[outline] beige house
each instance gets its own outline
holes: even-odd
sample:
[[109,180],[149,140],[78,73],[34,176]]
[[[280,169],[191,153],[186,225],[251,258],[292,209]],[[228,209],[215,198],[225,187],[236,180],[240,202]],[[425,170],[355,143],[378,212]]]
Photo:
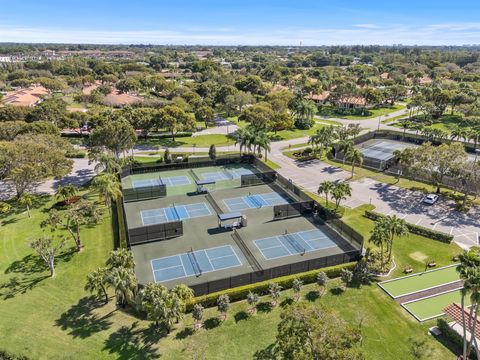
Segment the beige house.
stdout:
[[42,86],[38,85],[33,85],[29,87],[9,92],[4,96],[0,103],[2,105],[23,106],[28,107],[32,107],[38,104],[43,101],[43,97],[49,94],[48,90]]

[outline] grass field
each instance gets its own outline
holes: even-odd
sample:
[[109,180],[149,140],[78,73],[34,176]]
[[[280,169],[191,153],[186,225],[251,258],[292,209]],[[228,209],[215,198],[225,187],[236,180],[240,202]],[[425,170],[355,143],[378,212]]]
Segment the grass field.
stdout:
[[178,147],[200,147],[204,148],[214,144],[218,147],[221,146],[233,145],[235,142],[234,140],[222,134],[211,134],[207,135],[203,135],[194,137],[177,137],[175,141],[171,138],[151,138],[147,140],[138,140],[136,145],[164,146],[173,148]]
[[425,289],[434,287],[451,282],[459,280],[459,276],[456,270],[456,266],[451,266],[442,268],[403,277],[392,281],[385,282],[378,284],[394,298]]
[[341,115],[333,111],[333,109],[329,107],[325,107],[320,111],[318,115],[323,116],[351,120],[366,120],[385,115],[389,114],[393,112],[401,110],[406,108],[406,106],[399,104],[393,105],[395,106],[376,109],[368,109],[368,115],[363,116],[359,115]]
[[[427,298],[418,300],[413,302],[402,304],[403,307],[413,314],[420,321],[424,321],[436,317],[444,315],[443,309],[449,305],[453,303],[460,303],[461,299],[461,295],[459,290],[455,290],[432,297]],[[466,306],[470,305],[470,298],[467,296],[465,299],[465,304]]]
[[[205,329],[195,333],[191,331],[193,320],[190,315],[186,316],[169,335],[152,329],[149,322],[135,317],[115,307],[114,300],[105,306],[93,300],[83,289],[86,275],[103,264],[114,243],[115,229],[106,211],[104,221],[99,225],[82,231],[85,247],[84,251],[72,255],[69,248],[62,253],[57,264],[57,278],[46,278],[47,272],[25,244],[29,239],[43,232],[38,225],[47,216],[46,211],[54,201],[47,197],[33,209],[31,219],[22,211],[16,214],[0,216],[1,225],[0,232],[0,319],[1,348],[36,359],[186,359],[224,359],[226,353],[230,359],[261,358],[262,351],[273,343],[280,318],[280,309],[268,307],[269,297],[261,297],[258,315],[248,316],[246,302],[232,303],[227,321],[221,323],[217,321],[218,311],[214,308],[205,310]],[[362,323],[362,346],[368,359],[405,359],[409,351],[408,337],[422,337],[433,322],[419,324],[375,285],[347,289],[345,293],[338,291],[339,281],[331,280],[325,296],[316,298],[317,285],[303,286],[301,301],[321,302],[337,309],[346,320],[353,324]],[[410,235],[394,243],[394,256],[399,265],[409,263],[419,272],[424,263],[415,260],[419,251],[435,258],[439,266],[450,264],[451,255],[460,252],[456,245],[442,243],[417,236]],[[367,237],[374,223],[362,216],[366,207],[345,211],[345,220]],[[432,348],[431,358],[448,359],[455,357],[442,343],[428,337],[427,342]],[[282,292],[280,301],[284,306],[293,294],[290,290]]]

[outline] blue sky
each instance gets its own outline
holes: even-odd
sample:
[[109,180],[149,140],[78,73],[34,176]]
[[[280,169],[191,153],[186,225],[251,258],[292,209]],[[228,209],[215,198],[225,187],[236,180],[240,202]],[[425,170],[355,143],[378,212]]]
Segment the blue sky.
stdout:
[[239,1],[193,0],[129,0],[82,0],[0,0],[0,42],[42,42],[135,44],[142,43],[159,44],[256,45],[314,45],[349,44],[376,44],[443,45],[480,44],[480,1],[466,0],[449,1],[439,0],[404,0],[400,1],[380,0],[346,1],[326,0],[245,0]]

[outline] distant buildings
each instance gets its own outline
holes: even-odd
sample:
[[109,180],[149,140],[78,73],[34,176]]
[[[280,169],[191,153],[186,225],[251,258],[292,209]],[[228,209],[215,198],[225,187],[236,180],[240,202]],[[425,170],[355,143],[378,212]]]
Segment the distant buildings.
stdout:
[[27,88],[24,88],[13,91],[7,93],[0,102],[1,105],[24,106],[27,107],[32,107],[38,104],[43,101],[43,97],[49,94],[48,90],[42,86],[37,85],[33,85]]

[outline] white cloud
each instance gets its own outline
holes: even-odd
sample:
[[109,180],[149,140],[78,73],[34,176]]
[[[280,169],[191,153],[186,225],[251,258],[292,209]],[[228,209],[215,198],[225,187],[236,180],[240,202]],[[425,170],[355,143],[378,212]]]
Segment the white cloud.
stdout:
[[449,45],[476,44],[480,43],[480,23],[460,23],[446,24],[434,24],[417,27],[404,25],[393,25],[380,27],[375,24],[357,24],[347,28],[305,28],[257,29],[253,28],[238,30],[227,28],[208,29],[204,28],[193,28],[178,30],[143,30],[127,31],[75,29],[38,28],[0,26],[0,39],[4,42],[39,42],[72,43],[127,44],[181,44],[232,45],[297,45],[301,40],[304,45],[363,44],[387,44],[424,45]]

